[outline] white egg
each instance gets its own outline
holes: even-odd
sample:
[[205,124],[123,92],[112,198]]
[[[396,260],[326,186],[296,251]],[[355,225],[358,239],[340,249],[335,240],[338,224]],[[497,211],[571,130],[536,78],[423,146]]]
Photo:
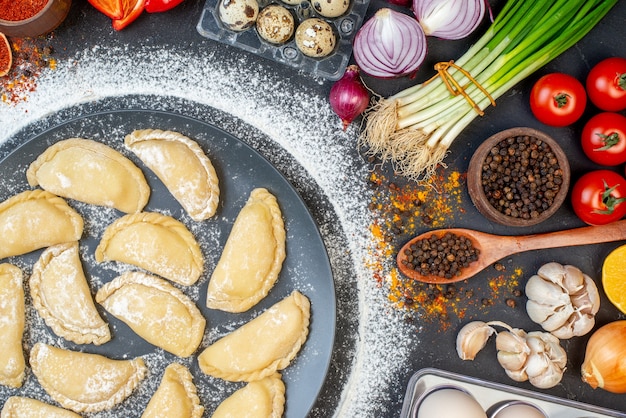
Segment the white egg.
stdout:
[[219,0],[218,9],[218,16],[221,21],[229,30],[236,31],[243,31],[251,27],[255,24],[259,11],[259,6],[257,0]]
[[472,396],[465,392],[454,388],[444,388],[435,390],[426,396],[418,406],[417,418],[487,418],[486,413],[481,406]]
[[325,17],[332,18],[340,16],[344,14],[348,9],[350,5],[350,0],[311,0],[311,3],[316,12]]
[[256,25],[259,36],[269,42],[275,44],[281,44],[286,42],[290,39],[294,32],[295,26],[295,21],[293,16],[289,10],[279,5],[270,5],[262,9],[256,21]]
[[532,406],[527,404],[520,403],[518,404],[512,404],[505,407],[496,413],[492,418],[546,418],[546,415],[536,408]]
[[311,57],[323,57],[328,55],[333,52],[337,41],[335,33],[330,24],[323,20],[318,18],[310,18],[303,21],[296,30],[295,38],[298,49],[304,54]]

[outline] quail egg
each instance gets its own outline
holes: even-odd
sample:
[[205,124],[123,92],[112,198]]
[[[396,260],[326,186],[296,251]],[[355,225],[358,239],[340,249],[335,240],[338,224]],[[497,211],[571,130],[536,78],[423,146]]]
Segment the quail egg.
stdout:
[[312,57],[324,57],[333,52],[337,41],[335,32],[329,23],[319,18],[310,18],[305,20],[297,27],[295,37],[296,44],[299,50],[305,55]]
[[347,11],[350,4],[350,0],[312,0],[312,5],[316,12],[320,15],[329,18],[334,18],[343,15]]
[[257,18],[256,24],[257,32],[261,38],[273,44],[282,44],[288,41],[294,33],[295,25],[294,17],[288,9],[279,5],[273,4],[262,9]]
[[255,24],[259,11],[259,6],[257,0],[219,0],[218,9],[218,15],[220,20],[229,30],[236,31],[243,31],[251,27]]

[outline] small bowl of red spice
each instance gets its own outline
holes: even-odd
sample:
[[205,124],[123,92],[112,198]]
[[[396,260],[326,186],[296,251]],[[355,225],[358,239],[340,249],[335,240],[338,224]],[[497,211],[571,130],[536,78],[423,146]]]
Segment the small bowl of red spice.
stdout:
[[0,32],[0,77],[2,77],[9,73],[12,65],[12,54],[11,47],[5,35]]
[[69,11],[71,4],[71,0],[0,0],[0,31],[8,36],[21,37],[33,37],[45,34],[53,30],[61,24],[65,19]]

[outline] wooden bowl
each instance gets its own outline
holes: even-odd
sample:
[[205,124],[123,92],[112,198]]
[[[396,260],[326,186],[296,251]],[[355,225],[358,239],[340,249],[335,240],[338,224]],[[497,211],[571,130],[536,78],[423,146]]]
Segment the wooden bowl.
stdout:
[[[50,32],[60,25],[66,18],[71,6],[71,0],[49,0],[43,8],[38,13],[23,20],[16,21],[0,19],[0,31],[6,35],[16,37],[34,37],[46,34]],[[17,2],[22,0],[13,0]]]
[[[525,127],[515,127],[495,134],[484,141],[475,152],[470,161],[467,177],[468,190],[471,200],[480,213],[489,220],[503,225],[521,227],[535,225],[544,221],[553,215],[560,207],[567,196],[570,182],[570,168],[568,160],[561,147],[551,137],[540,131]],[[539,216],[525,218],[512,216],[497,209],[490,201],[485,192],[482,179],[483,164],[494,146],[510,138],[516,138],[522,136],[528,136],[544,142],[548,145],[555,156],[562,173],[562,182],[558,191],[549,207],[539,212]],[[498,178],[504,178],[500,174]]]

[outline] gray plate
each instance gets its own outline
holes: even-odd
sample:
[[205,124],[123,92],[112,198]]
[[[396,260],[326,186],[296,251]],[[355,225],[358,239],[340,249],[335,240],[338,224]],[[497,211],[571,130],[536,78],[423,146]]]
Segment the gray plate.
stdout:
[[[205,338],[199,350],[219,337],[239,326],[297,289],[311,299],[312,315],[308,340],[292,364],[282,372],[286,388],[286,417],[304,417],[310,411],[325,380],[332,352],[335,332],[336,308],[334,283],[328,255],[316,225],[303,201],[288,181],[266,160],[248,145],[212,125],[190,118],[167,112],[140,110],[118,110],[87,115],[68,121],[36,135],[6,156],[0,163],[0,200],[5,199],[28,188],[25,172],[29,164],[52,143],[71,137],[89,138],[105,143],[126,155],[142,169],[152,189],[151,197],[145,210],[165,213],[185,222],[200,242],[205,258],[205,272],[197,284],[183,290],[193,298],[207,320]],[[208,280],[230,231],[233,222],[252,190],[257,187],[265,187],[276,196],[282,211],[287,232],[287,255],[279,280],[266,298],[246,313],[232,314],[208,309],[204,305]],[[200,223],[191,221],[156,176],[132,154],[123,148],[123,137],[132,130],[147,128],[176,130],[197,141],[212,161],[220,180],[221,202],[215,217]],[[58,338],[36,317],[28,326],[42,328],[38,330],[29,329],[24,339],[28,350],[37,339],[81,351],[104,354],[112,358],[127,358],[155,354],[171,361],[178,359],[149,344],[133,333],[125,324],[102,311],[112,329],[113,339],[102,346],[84,345],[78,346]],[[93,254],[105,225],[92,219],[101,215],[108,221],[122,215],[114,210],[98,208],[70,200],[70,204],[85,217],[85,234],[80,244],[84,267],[94,292],[99,284],[108,282],[119,274],[121,267],[113,263],[95,264]],[[189,364],[207,411],[212,411],[220,400],[242,385],[222,382],[201,374],[194,357]],[[10,395],[42,396],[35,377],[28,373],[24,387],[16,391],[0,386],[0,400]],[[139,416],[152,391],[147,388],[136,393],[121,406],[120,413],[131,410]],[[5,260],[17,264],[29,275],[42,250]],[[160,380],[161,370],[151,370],[151,383],[143,386],[154,387]],[[27,291],[27,305],[31,301]]]

